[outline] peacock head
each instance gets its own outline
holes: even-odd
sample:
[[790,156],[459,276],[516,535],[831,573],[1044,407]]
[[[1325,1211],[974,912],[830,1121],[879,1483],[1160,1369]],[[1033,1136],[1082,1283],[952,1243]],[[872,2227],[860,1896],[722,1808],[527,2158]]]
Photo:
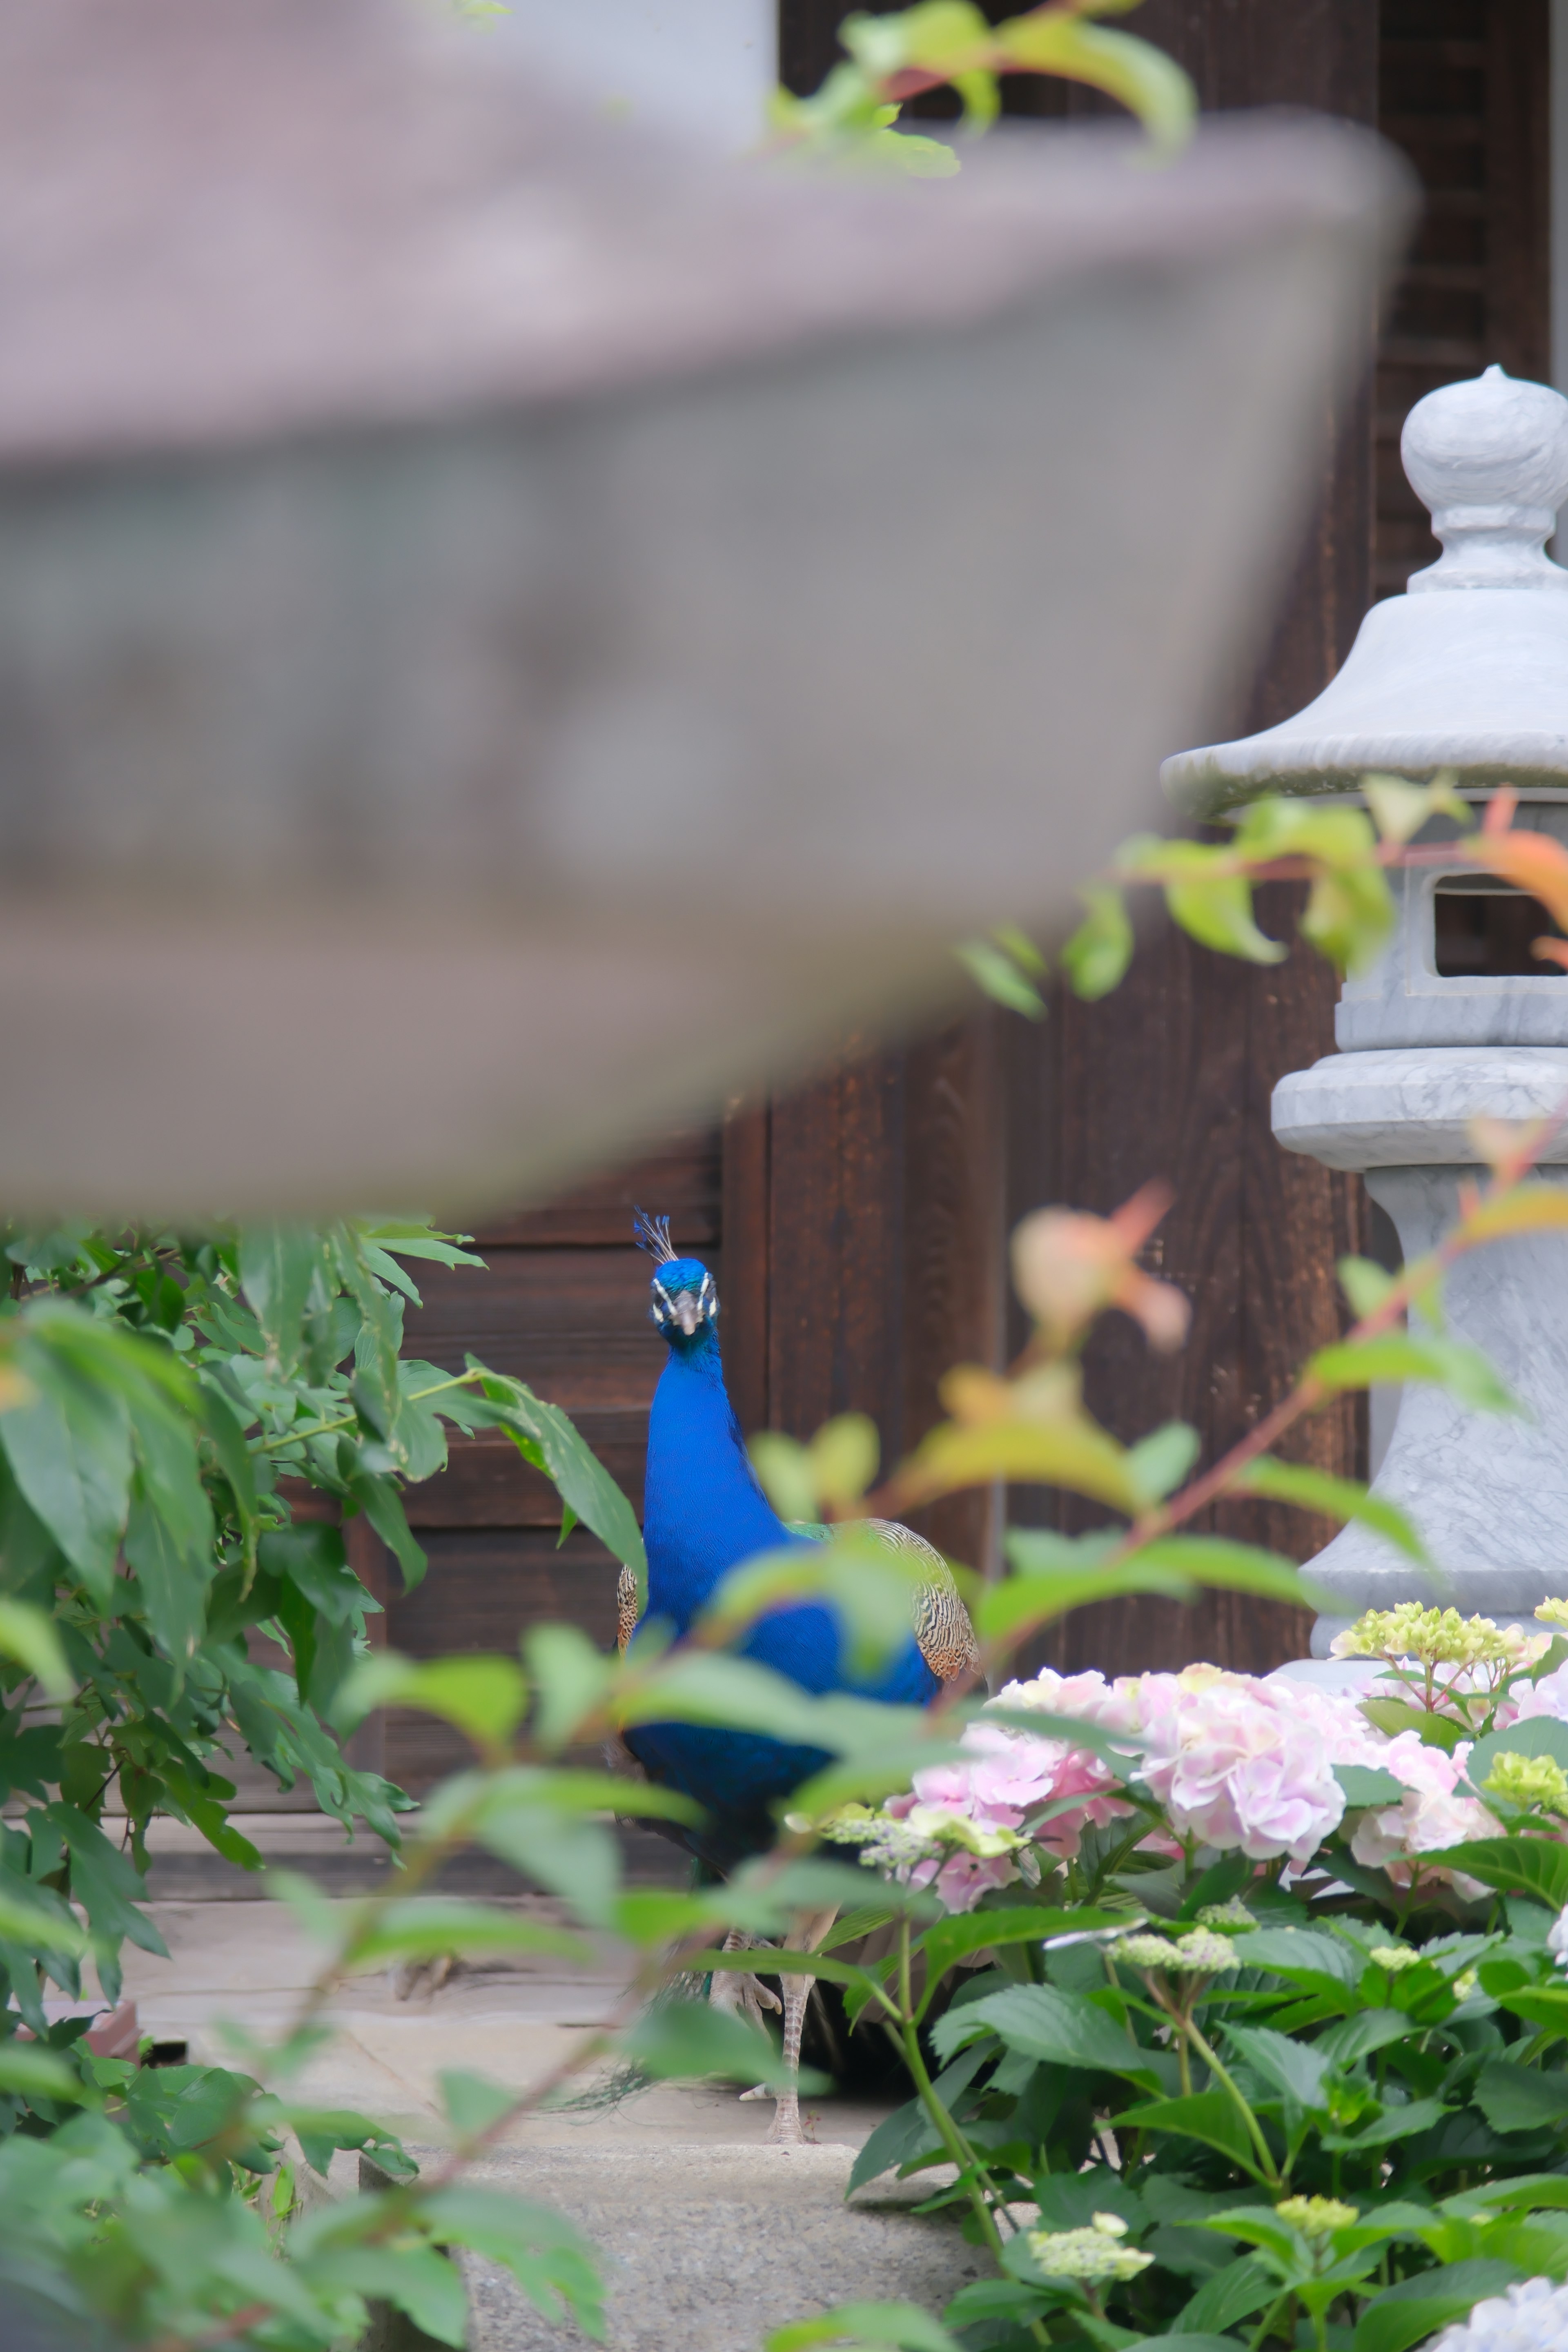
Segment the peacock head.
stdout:
[[650,1217],[638,1208],[634,1213],[634,1233],[638,1245],[653,1258],[656,1269],[651,1285],[650,1318],[661,1333],[674,1344],[711,1332],[719,1312],[719,1299],[711,1273],[697,1259],[677,1255],[668,1237],[668,1217]]

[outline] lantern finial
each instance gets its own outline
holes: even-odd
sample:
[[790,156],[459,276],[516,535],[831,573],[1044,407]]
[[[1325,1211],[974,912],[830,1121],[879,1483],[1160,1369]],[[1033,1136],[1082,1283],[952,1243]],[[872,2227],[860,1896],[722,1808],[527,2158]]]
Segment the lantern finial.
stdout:
[[1432,515],[1432,529],[1445,550],[1439,561],[1409,578],[1408,593],[1477,588],[1568,588],[1568,572],[1546,556],[1543,543],[1554,530],[1558,509],[1568,499],[1568,398],[1544,384],[1513,380],[1495,363],[1476,379],[1440,387],[1412,406],[1403,429],[1400,456],[1408,479]]

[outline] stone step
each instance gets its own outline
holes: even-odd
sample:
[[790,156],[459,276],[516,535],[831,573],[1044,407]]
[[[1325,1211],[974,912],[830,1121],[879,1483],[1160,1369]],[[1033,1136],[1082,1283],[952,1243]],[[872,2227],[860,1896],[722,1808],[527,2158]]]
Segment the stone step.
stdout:
[[[910,2209],[931,2192],[931,2175],[900,2184],[889,2176],[844,2199],[856,2150],[841,2145],[792,2147],[708,2143],[506,2148],[469,2168],[465,2178],[555,2206],[572,2218],[602,2250],[611,2279],[605,2352],[756,2352],[770,2329],[846,2302],[887,2299],[913,2303],[938,2315],[961,2285],[992,2272],[989,2258],[966,2242],[953,2217],[914,2217]],[[464,2257],[471,2300],[469,2352],[585,2352],[591,2340],[573,2325],[553,2326],[529,2303],[508,2273],[490,2262]],[[426,2340],[394,2315],[382,2314],[365,2352],[416,2352]],[[383,2185],[374,2167],[361,2163],[364,2186]]]

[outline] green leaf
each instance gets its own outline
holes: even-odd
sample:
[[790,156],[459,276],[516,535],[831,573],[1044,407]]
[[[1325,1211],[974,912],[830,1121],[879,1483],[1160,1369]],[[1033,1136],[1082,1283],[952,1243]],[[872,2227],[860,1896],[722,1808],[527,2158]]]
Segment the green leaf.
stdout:
[[1310,1466],[1282,1463],[1265,1456],[1252,1463],[1237,1482],[1236,1490],[1289,1503],[1341,1520],[1357,1520],[1372,1528],[1418,1565],[1431,1566],[1426,1550],[1419,1535],[1405,1513],[1381,1496],[1374,1495],[1359,1482],[1340,1477]]
[[866,1414],[855,1412],[837,1415],[816,1431],[808,1450],[816,1491],[822,1503],[846,1510],[858,1504],[876,1477],[881,1444],[875,1423]]
[[412,1534],[400,1496],[390,1476],[367,1474],[350,1481],[350,1490],[372,1528],[399,1561],[405,1593],[413,1591],[423,1581],[428,1564],[426,1554]]
[[77,1685],[68,1667],[54,1621],[42,1610],[18,1600],[0,1597],[0,1654],[16,1660],[34,1676],[49,1698],[60,1706],[70,1700]]
[[1365,1319],[1382,1307],[1396,1286],[1396,1277],[1374,1261],[1356,1255],[1348,1255],[1338,1261],[1337,1270],[1344,1294],[1357,1319]]
[[1568,1725],[1552,1717],[1527,1718],[1475,1743],[1466,1762],[1465,1774],[1471,1787],[1479,1790],[1500,1755],[1510,1752],[1526,1757],[1546,1757],[1568,1769]]
[[[959,2328],[989,2320],[1016,2321],[1024,2325],[1051,2310],[1054,2298],[1049,2292],[1042,2292],[1013,2279],[978,2279],[959,2290],[943,2313],[944,2323]],[[1224,2344],[1221,2352],[1237,2352],[1234,2344]]]
[[923,2016],[949,1969],[977,1952],[1117,1925],[1117,1915],[1106,1911],[1011,1908],[945,1917],[933,1924],[919,1940],[926,1963],[926,1990],[917,2015]]
[[1361,1711],[1367,1720],[1392,1738],[1405,1730],[1414,1730],[1423,1744],[1436,1747],[1451,1754],[1464,1736],[1466,1727],[1455,1717],[1417,1706],[1410,1701],[1392,1698],[1371,1698],[1362,1701]]
[[124,1541],[125,1556],[137,1579],[149,1630],[167,1657],[182,1665],[191,1658],[205,1628],[206,1591],[214,1565],[210,1547],[205,1554],[185,1549],[177,1544],[167,1522],[139,1492],[132,1498]]
[[108,1964],[103,1947],[127,1939],[158,1958],[170,1957],[159,1929],[136,1906],[147,1898],[144,1882],[129,1857],[81,1812],[67,1802],[55,1802],[43,1809],[43,1816],[59,1833],[70,1855],[70,1886],[73,1898],[85,1908],[99,1950],[100,1977],[107,1998],[118,1999],[118,1968],[111,1969],[116,1980],[111,1990],[106,1972]]
[[492,1408],[490,1424],[504,1428],[516,1443],[536,1446],[545,1471],[563,1500],[617,1560],[631,1567],[637,1580],[639,1606],[646,1606],[646,1559],[640,1529],[629,1502],[563,1410],[536,1397],[524,1382],[491,1373],[471,1356],[466,1369],[481,1375],[479,1385],[486,1402]]
[[[258,1848],[233,1827],[217,1796],[199,1786],[194,1774],[172,1757],[160,1759],[160,1771],[172,1803],[226,1860],[251,1872],[264,1867],[264,1859]],[[230,1784],[221,1782],[219,1786],[228,1790]]]
[[1545,2072],[1493,2056],[1483,2065],[1472,2095],[1493,2130],[1500,2133],[1521,2132],[1543,2128],[1557,2129],[1568,2121],[1568,2071]]
[[1512,1414],[1521,1409],[1488,1360],[1479,1351],[1456,1341],[1392,1335],[1336,1343],[1320,1350],[1309,1361],[1302,1375],[1331,1393],[1363,1389],[1375,1382],[1421,1381],[1438,1385],[1461,1402],[1477,1410]]
[[518,2104],[518,2092],[463,2069],[439,2069],[436,2077],[446,2118],[460,2139],[481,2136]]
[[1177,152],[1190,135],[1198,106],[1194,84],[1174,60],[1155,44],[1086,22],[1079,16],[1037,9],[997,26],[994,38],[1016,65],[1026,70],[1061,76],[1103,90],[1138,117],[1156,151],[1167,153]]
[[1330,1599],[1313,1587],[1282,1554],[1216,1536],[1163,1535],[1138,1547],[1128,1558],[1127,1566],[1176,1570],[1201,1585],[1246,1592],[1257,1597],[1282,1601],[1293,1606],[1328,1607]]
[[[1230,2336],[1220,2336],[1205,2330],[1190,2330],[1183,2324],[1178,2331],[1152,2336],[1142,2336],[1134,2338],[1129,2352],[1237,2352],[1237,2339]],[[1239,2272],[1245,2265],[1236,2263],[1220,2275],[1230,2275],[1232,2270]],[[1254,2310],[1261,2307],[1259,2304],[1250,2306]]]
[[1485,1839],[1447,1849],[1437,1850],[1424,1857],[1428,1865],[1451,1867],[1495,1890],[1525,1893],[1537,1896],[1556,1912],[1568,1904],[1568,1846],[1542,1837]]
[[35,2042],[26,2042],[13,2037],[0,2041],[0,2091],[31,2099],[45,2097],[80,2105],[89,2096],[79,2073],[65,2056]]
[[1544,1986],[1533,1990],[1525,1988],[1495,1991],[1492,1996],[1502,2008],[1557,2038],[1568,2036],[1568,1988]]
[[1034,1021],[1045,1017],[1046,1003],[1034,982],[1005,949],[987,939],[976,939],[962,944],[954,951],[956,958],[983,993],[1000,1005]]
[[1403,2038],[1412,2031],[1411,2018],[1405,2012],[1387,2009],[1372,2009],[1345,2018],[1322,2032],[1313,2046],[1331,2066],[1344,2067]]
[[368,2117],[353,2110],[323,2109],[289,2102],[280,2105],[280,2116],[296,2134],[308,2163],[320,2176],[327,2177],[332,2153],[340,2148],[371,2155],[381,2170],[396,2179],[416,2179],[418,2168],[395,2136]]
[[1323,2083],[1330,2063],[1320,2048],[1272,2029],[1251,2027],[1232,2023],[1227,2028],[1227,2039],[1266,2084],[1307,2110],[1315,2111],[1322,2103]]
[[1402,1802],[1406,1788],[1393,1773],[1382,1768],[1361,1765],[1341,1765],[1334,1768],[1333,1776],[1343,1791],[1348,1810],[1392,1805]]
[[23,1360],[33,1391],[29,1401],[0,1413],[0,1439],[19,1490],[103,1611],[110,1610],[119,1543],[129,1510],[132,1464],[128,1414],[121,1399],[84,1382],[39,1345],[26,1348]]
[[759,1483],[781,1518],[798,1532],[816,1523],[818,1506],[815,1475],[808,1449],[781,1432],[759,1431],[748,1442],[748,1454]]
[[922,1501],[995,1480],[1058,1486],[1135,1517],[1144,1501],[1128,1469],[1126,1449],[1085,1414],[1066,1412],[1049,1420],[1021,1417],[941,1424],[923,1440],[904,1474],[911,1495]]
[[816,1821],[847,1802],[870,1802],[908,1790],[913,1772],[931,1766],[957,1759],[963,1752],[957,1736],[946,1742],[926,1732],[908,1739],[890,1739],[879,1749],[864,1750],[847,1759],[831,1763],[795,1790],[786,1802],[789,1818]]
[[1254,920],[1252,887],[1247,877],[1237,876],[1194,877],[1191,880],[1166,882],[1164,895],[1172,919],[1202,945],[1259,965],[1279,964],[1289,952],[1284,945],[1263,935]]
[[458,2184],[420,2196],[419,2210],[426,2230],[441,2243],[465,2247],[509,2269],[525,2295],[554,2325],[565,2307],[586,2334],[602,2342],[605,2334],[604,2291],[595,2248],[567,2219],[549,2207],[489,2189]]
[[765,2352],[809,2352],[809,2347],[826,2345],[901,2347],[901,2352],[961,2352],[955,2338],[932,2316],[909,2303],[857,2303],[840,2305],[814,2317],[793,2322],[773,2332],[765,2340]]
[[321,1257],[318,1235],[296,1225],[269,1223],[245,1227],[238,1239],[238,1262],[241,1287],[261,1329],[270,1365],[285,1378],[298,1363],[302,1326],[313,1276]]
[[972,1615],[980,1640],[1016,1643],[1027,1632],[1093,1602],[1149,1594],[1186,1603],[1196,1598],[1197,1582],[1183,1570],[1147,1559],[1142,1551],[1113,1567],[1052,1570],[1016,1575],[984,1588]]
[[1215,2148],[1246,2171],[1256,2174],[1258,2159],[1246,2125],[1232,2097],[1221,2088],[1168,2099],[1153,2099],[1123,2110],[1117,2119],[1119,2128],[1140,2128],[1196,2139]]
[[931,2040],[940,2057],[949,2058],[978,2032],[997,2034],[1008,2047],[1044,2063],[1114,2074],[1157,2085],[1160,2078],[1151,2053],[1140,2049],[1107,2012],[1086,1997],[1046,1986],[1015,1986],[950,2010],[933,2027]]
[[1097,1001],[1115,990],[1124,976],[1133,954],[1134,936],[1122,893],[1111,885],[1090,885],[1078,894],[1088,910],[1085,919],[1061,950],[1061,962],[1076,995],[1086,1001]]
[[1328,1934],[1302,1930],[1264,1928],[1247,1936],[1244,1948],[1247,1967],[1274,1972],[1308,1990],[1335,1991],[1354,1989],[1365,1966],[1363,1954],[1343,1939]]
[[253,1557],[258,1504],[255,1467],[241,1423],[231,1399],[210,1372],[202,1373],[197,1400],[203,1423],[233,1496],[247,1557]]
[[395,1220],[363,1225],[359,1229],[363,1242],[390,1255],[437,1263],[451,1269],[464,1265],[486,1271],[487,1260],[459,1245],[473,1238],[469,1235],[437,1231],[426,1220]]
[[410,2243],[405,2237],[402,2243],[329,2246],[317,2252],[305,2263],[292,2265],[319,2291],[373,2298],[405,2313],[420,2337],[461,2348],[467,2337],[468,2298],[460,2272],[446,2254],[433,2246]]
[[921,1590],[930,1581],[930,1562],[891,1547],[862,1522],[836,1530],[830,1541],[800,1543],[759,1553],[722,1575],[697,1621],[698,1638],[713,1648],[738,1647],[752,1625],[774,1611],[804,1601],[820,1601],[835,1613],[844,1633],[848,1667],[857,1675],[875,1673],[909,1643]]
[[[886,2171],[900,2168],[920,2155],[942,2145],[935,2127],[918,2096],[877,2125],[857,2156],[846,2189],[846,2196]],[[951,2111],[992,2053],[983,2042],[964,2052],[935,2079],[932,2087],[937,2098]]]
[[644,1675],[625,1676],[612,1710],[616,1725],[670,1720],[737,1727],[843,1755],[877,1754],[893,1742],[916,1736],[931,1722],[923,1709],[893,1706],[841,1694],[815,1698],[788,1679],[748,1660],[680,1650]]
[[1500,2294],[1521,2275],[1514,2264],[1488,2258],[1453,2263],[1401,2282],[1377,2295],[1360,2315],[1352,2339],[1353,2352],[1407,2352],[1450,2322],[1467,2315],[1478,2301]]
[[[715,2077],[778,2088],[787,2087],[792,2078],[781,2053],[767,2036],[736,2016],[701,2002],[669,2001],[649,2010],[618,2039],[622,2052],[647,2073],[661,2078],[699,2079]],[[801,2089],[819,2091],[828,2087],[826,2077],[802,2071]]]
[[1127,1458],[1128,1471],[1150,1504],[1163,1500],[1185,1480],[1197,1458],[1201,1443],[1198,1432],[1191,1425],[1176,1420],[1163,1424],[1131,1449]]
[[1184,2347],[1207,2331],[1224,2332],[1278,2299],[1279,2289],[1272,2270],[1254,2253],[1228,2265],[1205,2281],[1184,2308],[1175,2337]]
[[562,1623],[531,1627],[525,1640],[525,1658],[537,1698],[531,1734],[545,1754],[556,1754],[602,1706],[616,1677],[614,1665],[578,1628]]
[[521,1668],[501,1654],[453,1655],[421,1663],[384,1649],[358,1664],[343,1685],[333,1713],[344,1726],[359,1723],[375,1708],[390,1705],[414,1707],[447,1719],[484,1750],[506,1750],[527,1706],[528,1686]]
[[27,1888],[10,1873],[0,1875],[0,1940],[35,1951],[82,1957],[92,1951],[92,1940],[51,1890]]
[[1437,2099],[1417,2099],[1384,2111],[1382,2116],[1344,2133],[1323,2132],[1321,2145],[1330,2151],[1351,2152],[1377,2149],[1396,2142],[1406,2140],[1433,2130],[1451,2110]]

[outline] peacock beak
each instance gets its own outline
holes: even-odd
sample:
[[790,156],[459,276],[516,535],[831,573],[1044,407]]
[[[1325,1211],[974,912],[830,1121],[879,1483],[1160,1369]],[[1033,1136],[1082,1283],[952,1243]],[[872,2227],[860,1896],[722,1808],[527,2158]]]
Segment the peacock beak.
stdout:
[[684,1336],[691,1337],[704,1318],[705,1310],[703,1303],[698,1294],[689,1289],[683,1289],[675,1295],[670,1303],[675,1317]]

